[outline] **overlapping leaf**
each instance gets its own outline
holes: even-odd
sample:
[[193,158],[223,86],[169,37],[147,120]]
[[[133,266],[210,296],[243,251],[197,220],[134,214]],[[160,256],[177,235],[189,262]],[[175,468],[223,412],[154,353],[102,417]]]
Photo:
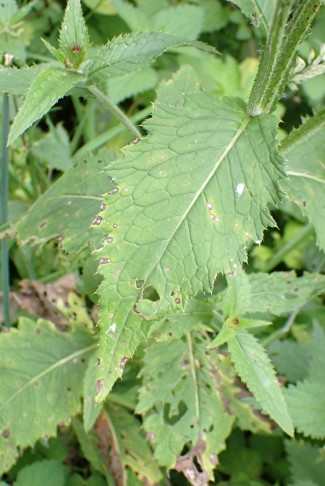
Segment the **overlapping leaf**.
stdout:
[[[146,337],[149,324],[141,318],[153,316],[159,311],[182,308],[189,297],[201,291],[211,291],[217,273],[230,271],[246,259],[246,246],[250,241],[260,240],[266,227],[274,224],[268,208],[279,201],[281,194],[278,183],[283,176],[282,161],[276,150],[275,129],[276,120],[270,114],[250,119],[241,100],[217,100],[198,90],[194,72],[185,68],[173,82],[160,87],[153,118],[145,124],[150,136],[125,149],[125,157],[110,168],[110,175],[117,180],[118,188],[106,197],[107,208],[103,214],[103,226],[108,236],[105,247],[100,251],[101,272],[105,279],[100,289],[101,320],[100,363],[98,377],[100,399],[104,398],[114,382],[122,373],[121,360],[131,356],[140,341]],[[160,298],[149,310],[142,297],[145,287],[153,287]]]
[[323,111],[306,121],[299,129],[291,133],[285,140],[282,145],[282,153],[287,159],[289,181],[284,183],[284,187],[292,201],[299,205],[304,215],[313,223],[316,232],[318,245],[325,251],[325,227],[324,223],[325,213],[325,111]]
[[31,207],[13,228],[13,232],[20,242],[33,241],[37,243],[44,243],[55,237],[59,237],[60,244],[66,251],[76,253],[88,245],[89,241],[93,242],[96,234],[90,231],[89,227],[93,221],[98,226],[102,220],[98,217],[95,221],[102,199],[100,195],[114,187],[109,177],[103,170],[113,156],[110,151],[79,162],[76,166],[64,173]]
[[67,423],[73,415],[80,411],[80,398],[82,394],[82,379],[85,369],[85,362],[91,352],[96,346],[94,340],[84,328],[79,328],[72,332],[58,332],[50,322],[40,320],[36,323],[27,319],[22,319],[18,329],[13,329],[8,333],[0,333],[0,366],[1,370],[0,389],[0,466],[2,471],[7,470],[9,466],[5,452],[18,446],[23,448],[32,445],[41,437],[55,435],[57,425],[62,422]]

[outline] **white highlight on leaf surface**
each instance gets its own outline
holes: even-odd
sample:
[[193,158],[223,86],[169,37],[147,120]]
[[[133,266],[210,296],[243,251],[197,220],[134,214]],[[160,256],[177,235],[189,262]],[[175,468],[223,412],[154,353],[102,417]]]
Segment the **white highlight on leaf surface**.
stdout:
[[243,194],[245,187],[244,183],[239,183],[236,188],[236,193],[238,198],[239,197]]
[[117,332],[116,331],[116,327],[117,327],[116,323],[114,323],[109,327],[109,331],[113,333]]

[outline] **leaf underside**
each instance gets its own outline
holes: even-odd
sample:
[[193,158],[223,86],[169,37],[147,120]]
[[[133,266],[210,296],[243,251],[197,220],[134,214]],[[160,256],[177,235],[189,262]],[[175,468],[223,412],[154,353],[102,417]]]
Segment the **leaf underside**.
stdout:
[[[103,213],[103,227],[107,235],[105,247],[99,252],[103,282],[99,291],[101,312],[100,320],[101,330],[98,377],[99,387],[98,400],[103,399],[122,372],[121,359],[131,357],[139,342],[146,338],[150,323],[142,317],[154,317],[160,313],[183,308],[188,298],[202,291],[211,291],[217,273],[231,271],[246,260],[246,245],[253,240],[261,240],[265,227],[274,225],[268,206],[278,203],[282,194],[278,184],[283,175],[282,161],[276,150],[276,121],[270,114],[250,119],[241,100],[217,100],[198,90],[194,72],[185,67],[173,81],[160,86],[153,118],[144,124],[149,133],[146,138],[124,150],[124,158],[113,164],[109,171],[119,187],[106,197],[107,208]],[[148,286],[154,288],[160,298],[146,313],[147,304],[142,298],[143,290]]]

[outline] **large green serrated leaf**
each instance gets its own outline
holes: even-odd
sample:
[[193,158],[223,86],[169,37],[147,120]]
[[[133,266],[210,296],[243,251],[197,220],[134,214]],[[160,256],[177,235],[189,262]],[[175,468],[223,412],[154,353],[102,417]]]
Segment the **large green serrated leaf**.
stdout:
[[288,412],[286,403],[278,381],[277,380],[273,367],[264,349],[254,337],[246,331],[238,331],[233,339],[230,340],[228,344],[230,353],[236,369],[240,377],[247,385],[249,389],[254,395],[266,413],[287,433],[293,437],[293,427],[291,419]]
[[89,228],[93,221],[97,227],[101,221],[100,217],[96,217],[102,201],[100,195],[114,187],[109,177],[103,171],[113,156],[110,151],[81,161],[74,167],[63,174],[30,208],[14,227],[12,231],[20,242],[34,241],[39,244],[44,243],[55,237],[59,237],[60,243],[65,251],[76,253],[88,245],[93,246],[93,241],[96,236]]
[[28,319],[22,319],[18,328],[0,334],[0,464],[6,471],[6,463],[3,459],[1,452],[4,448],[18,446],[23,448],[32,445],[41,437],[55,435],[58,423],[68,423],[71,417],[79,412],[82,392],[82,379],[85,369],[85,361],[89,356],[90,352],[95,349],[96,344],[85,328],[77,328],[71,332],[58,332],[50,322],[41,320],[36,323]]
[[160,464],[169,468],[174,467],[186,444],[196,458],[202,469],[211,480],[213,476],[213,470],[217,462],[217,454],[225,447],[224,442],[230,432],[233,418],[225,412],[222,398],[219,392],[218,383],[217,358],[215,353],[206,351],[207,340],[204,336],[197,333],[188,333],[183,338],[159,343],[153,345],[147,349],[141,374],[143,378],[143,386],[140,391],[137,412],[144,414],[143,425],[154,447],[156,458]]
[[38,75],[33,81],[28,90],[25,100],[20,108],[9,133],[8,144],[10,144],[20,135],[36,121],[46,114],[54,104],[68,92],[71,88],[84,79],[82,75],[76,72],[57,68],[49,66],[43,70]]
[[276,4],[276,0],[227,0],[238,5],[245,15],[251,19],[253,23],[258,29],[259,33],[265,36],[269,33],[269,29],[275,9]]
[[[117,182],[118,186],[106,199],[107,208],[103,213],[103,227],[109,238],[100,253],[101,271],[104,281],[100,289],[101,322],[100,361],[98,378],[100,382],[99,399],[103,399],[122,372],[120,362],[123,357],[131,357],[140,340],[146,337],[149,324],[143,320],[136,306],[141,299],[144,287],[152,286],[161,298],[155,305],[156,312],[182,308],[190,297],[201,291],[211,291],[217,273],[230,271],[246,259],[246,246],[250,241],[260,240],[266,226],[275,224],[267,208],[278,202],[282,195],[277,182],[283,177],[282,160],[276,152],[275,128],[276,122],[272,115],[250,118],[241,100],[217,100],[202,92],[197,92],[195,76],[192,70],[184,69],[174,81],[162,86],[159,91],[153,118],[145,124],[149,136],[125,150],[124,158],[111,166],[109,173]],[[141,288],[137,288],[137,281],[142,281]]]
[[121,76],[130,72],[139,70],[150,65],[156,58],[162,54],[169,48],[173,47],[188,46],[195,47],[216,53],[214,48],[200,42],[188,40],[171,35],[158,32],[137,32],[135,33],[125,34],[115,38],[105,46],[98,49],[91,57],[90,63],[85,67],[85,71],[89,77],[100,73],[100,76],[106,79],[116,76]]
[[302,433],[306,436],[318,439],[322,439],[325,438],[325,385],[321,383],[306,380],[294,386],[289,387],[286,393],[286,397],[288,408],[294,424],[298,432]]
[[299,206],[304,215],[313,223],[316,232],[318,245],[325,251],[325,227],[324,223],[325,213],[325,112],[324,110],[317,115],[309,119],[298,129],[292,132],[285,140],[282,145],[282,153],[287,159],[289,181],[284,182],[284,187],[291,200]]

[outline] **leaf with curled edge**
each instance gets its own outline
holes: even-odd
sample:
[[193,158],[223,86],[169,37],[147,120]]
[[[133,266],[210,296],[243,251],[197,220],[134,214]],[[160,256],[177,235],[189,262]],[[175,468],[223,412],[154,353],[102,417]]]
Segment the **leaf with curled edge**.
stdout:
[[[124,158],[112,164],[109,173],[118,185],[106,198],[107,207],[103,214],[103,226],[107,235],[105,246],[100,251],[100,271],[104,279],[99,291],[101,313],[100,317],[101,335],[99,351],[100,364],[97,377],[99,385],[97,400],[103,400],[122,371],[121,360],[131,357],[139,343],[146,338],[151,323],[143,317],[155,318],[164,313],[183,308],[188,298],[202,291],[211,292],[217,272],[227,273],[247,259],[246,246],[250,241],[261,240],[265,227],[275,225],[268,208],[279,203],[282,193],[278,183],[284,176],[282,160],[277,151],[276,120],[272,115],[263,115],[253,118],[247,116],[245,104],[239,99],[218,100],[199,90],[194,71],[185,67],[170,81],[160,85],[152,119],[144,123],[149,135],[144,139],[124,149]],[[141,301],[148,286],[159,296],[147,316],[141,311]]]

